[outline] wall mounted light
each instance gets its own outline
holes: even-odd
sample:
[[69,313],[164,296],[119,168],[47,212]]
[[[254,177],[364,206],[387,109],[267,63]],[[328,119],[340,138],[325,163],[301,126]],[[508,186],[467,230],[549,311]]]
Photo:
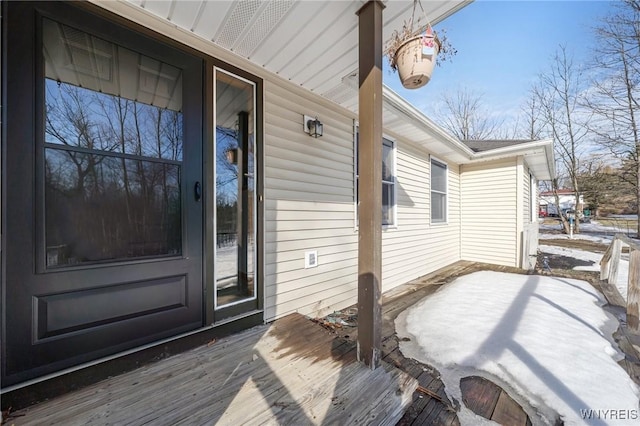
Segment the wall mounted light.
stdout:
[[236,148],[230,148],[225,151],[225,155],[227,160],[230,164],[237,165],[238,161],[238,149]]
[[315,138],[321,137],[323,134],[323,123],[320,122],[317,117],[315,118],[305,115],[303,117],[303,128],[306,133]]

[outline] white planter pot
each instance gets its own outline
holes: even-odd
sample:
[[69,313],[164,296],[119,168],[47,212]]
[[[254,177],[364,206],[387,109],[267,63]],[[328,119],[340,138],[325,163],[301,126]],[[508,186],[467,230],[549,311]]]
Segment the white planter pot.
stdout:
[[420,35],[406,40],[397,50],[395,60],[397,65],[397,69],[402,85],[408,89],[417,89],[427,84],[430,80],[436,58],[440,48],[438,41],[434,39],[433,54],[423,54],[423,36]]

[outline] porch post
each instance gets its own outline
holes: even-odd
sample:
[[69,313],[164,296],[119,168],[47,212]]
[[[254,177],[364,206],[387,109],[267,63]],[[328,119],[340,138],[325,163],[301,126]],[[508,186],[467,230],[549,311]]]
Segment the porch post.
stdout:
[[359,144],[359,178],[358,285],[358,358],[373,370],[380,365],[381,338],[381,262],[382,170],[382,11],[384,6],[380,0],[370,0],[358,11],[359,21]]

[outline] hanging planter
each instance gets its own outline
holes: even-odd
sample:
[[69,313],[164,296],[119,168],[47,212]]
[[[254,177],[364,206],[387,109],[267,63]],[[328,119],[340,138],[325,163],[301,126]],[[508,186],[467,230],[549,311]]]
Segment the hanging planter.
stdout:
[[[386,45],[384,52],[387,56],[392,70],[397,71],[403,86],[408,89],[416,89],[425,85],[430,81],[434,66],[437,62],[437,58],[448,59],[456,54],[456,50],[448,42],[445,35],[438,37],[427,20],[419,0],[414,0],[413,12],[410,20],[405,22],[401,31],[395,30]],[[420,5],[427,25],[420,23],[420,17],[415,21],[419,31],[414,31],[414,18],[416,5]]]
[[407,39],[398,49],[395,53],[394,59],[401,82],[404,87],[408,89],[417,89],[427,84],[430,80],[433,69],[436,62],[436,58],[440,50],[440,43],[438,39],[433,36],[421,35]]

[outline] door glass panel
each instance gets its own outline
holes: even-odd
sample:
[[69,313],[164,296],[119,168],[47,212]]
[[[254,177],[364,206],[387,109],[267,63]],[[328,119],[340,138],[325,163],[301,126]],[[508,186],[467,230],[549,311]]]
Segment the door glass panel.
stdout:
[[181,186],[183,131],[182,102],[182,70],[59,23],[43,19],[43,55],[45,59],[45,129],[44,162],[45,199],[44,206],[46,267],[155,256],[181,255],[182,251],[182,217]]
[[253,84],[216,69],[216,143],[215,148],[216,170],[216,251],[215,262],[216,290],[215,295],[216,307],[232,304],[255,297],[255,166],[254,111],[255,97]]

